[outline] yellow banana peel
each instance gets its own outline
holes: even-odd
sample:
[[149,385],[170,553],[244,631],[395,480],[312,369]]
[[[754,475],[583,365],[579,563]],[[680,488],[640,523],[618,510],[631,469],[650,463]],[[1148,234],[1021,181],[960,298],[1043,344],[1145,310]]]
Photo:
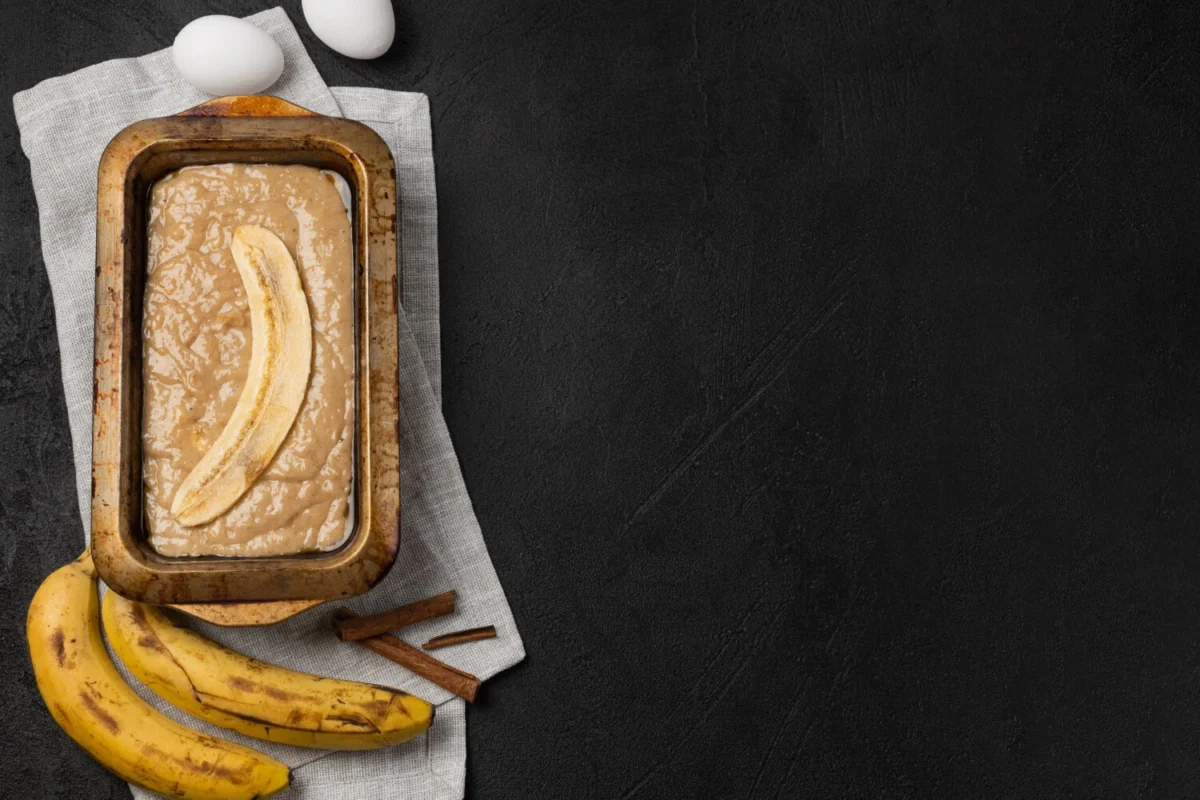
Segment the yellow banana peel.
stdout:
[[401,743],[426,731],[433,721],[434,707],[424,700],[395,689],[302,673],[259,661],[226,648],[189,629],[176,625],[154,606],[131,602],[110,591],[103,603],[103,622],[112,647],[126,667],[145,685],[176,707],[214,724],[256,738],[298,746],[328,749],[373,749]]
[[288,787],[291,774],[287,766],[246,747],[198,733],[164,716],[140,699],[119,675],[101,639],[97,575],[88,553],[51,574],[36,591],[27,615],[27,639],[37,685],[52,715],[69,736],[106,767],[125,780],[162,795],[181,800],[249,800],[266,797]]

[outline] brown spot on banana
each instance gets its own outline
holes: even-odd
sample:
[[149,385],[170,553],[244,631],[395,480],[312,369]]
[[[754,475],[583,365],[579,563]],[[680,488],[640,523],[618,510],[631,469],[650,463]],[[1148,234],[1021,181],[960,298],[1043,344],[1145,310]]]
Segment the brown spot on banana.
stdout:
[[138,642],[139,645],[148,649],[161,653],[166,653],[166,650],[156,637],[148,635],[139,637]]
[[252,693],[260,693],[277,701],[284,702],[303,700],[307,699],[305,696],[282,690],[270,685],[256,683],[240,676],[228,676],[225,681],[233,688],[240,691]]
[[60,668],[65,667],[66,657],[64,638],[64,634],[61,628],[56,628],[51,637],[51,641],[56,657],[57,662]]
[[250,681],[239,676],[228,676],[226,680],[232,688],[240,691],[251,692],[255,692],[258,685]]
[[110,732],[116,735],[120,730],[120,726],[116,719],[109,714],[93,699],[89,693],[85,691],[80,691],[80,698],[83,704]]
[[368,720],[353,717],[339,716],[334,716],[330,715],[325,718],[331,721],[334,721],[363,728],[378,733],[379,728]]
[[146,631],[152,631],[146,618],[144,610],[139,603],[130,603],[130,616],[134,623],[140,628]]
[[188,754],[182,758],[165,752],[152,744],[148,744],[142,747],[143,754],[153,759],[169,761],[177,766],[181,771],[198,775],[213,776],[227,780],[236,785],[241,785],[250,781],[253,777],[253,766],[248,764],[240,768],[230,768],[221,765],[219,761],[211,762],[206,760],[198,762]]
[[303,700],[304,696],[281,690],[268,685],[261,688],[267,696],[281,702],[286,702],[296,700]]
[[393,701],[390,698],[386,700],[373,700],[360,703],[359,706],[366,713],[371,716],[378,717],[386,717]]
[[263,692],[273,700],[280,700],[281,703],[286,703],[292,700],[301,700],[305,698],[293,692],[285,692],[280,688],[276,688],[273,686],[263,686]]

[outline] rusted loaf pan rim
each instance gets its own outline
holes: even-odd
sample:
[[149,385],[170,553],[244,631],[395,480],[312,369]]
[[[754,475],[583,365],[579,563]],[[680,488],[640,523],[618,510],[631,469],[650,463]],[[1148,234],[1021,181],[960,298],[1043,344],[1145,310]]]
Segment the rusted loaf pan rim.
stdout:
[[[102,579],[127,598],[158,604],[183,604],[186,611],[225,625],[272,623],[324,601],[363,593],[383,577],[395,562],[399,541],[399,490],[395,174],[390,151],[378,135],[360,123],[318,115],[271,96],[220,98],[173,117],[145,120],[129,126],[111,141],[100,160],[98,189],[92,523],[92,554]],[[144,529],[141,438],[142,400],[142,294],[145,277],[147,206],[151,184],[167,173],[184,166],[227,162],[303,164],[339,172],[352,189],[356,359],[355,393],[354,524],[346,544],[333,552],[270,558],[168,558],[150,548]]]

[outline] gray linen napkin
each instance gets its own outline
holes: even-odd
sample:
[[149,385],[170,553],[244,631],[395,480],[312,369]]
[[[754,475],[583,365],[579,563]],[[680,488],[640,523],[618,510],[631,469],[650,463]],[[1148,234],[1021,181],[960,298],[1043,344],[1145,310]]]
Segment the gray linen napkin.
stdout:
[[[397,566],[377,588],[348,604],[361,613],[378,611],[452,588],[459,591],[459,612],[449,621],[435,619],[405,633],[415,642],[439,632],[495,624],[499,638],[445,651],[444,660],[486,679],[524,658],[523,645],[483,541],[441,411],[436,199],[428,102],[424,94],[325,86],[283,9],[275,8],[247,18],[277,39],[288,65],[270,92],[319,113],[355,118],[374,128],[390,146],[397,165],[401,315],[400,328],[402,543]],[[137,58],[110,61],[43,82],[14,96],[13,103],[38,202],[43,253],[53,295],[85,535],[89,529],[95,190],[98,159],[109,138],[135,120],[172,114],[208,99],[177,76],[168,49]],[[428,735],[395,748],[366,753],[326,753],[251,740],[211,727],[166,705],[125,673],[142,695],[167,714],[201,730],[234,739],[281,759],[295,768],[296,784],[289,797],[328,800],[407,798],[449,799],[463,796],[466,760],[464,702],[365,649],[336,641],[329,633],[329,610],[318,609],[272,628],[239,630],[199,625],[208,635],[253,656],[300,670],[396,686],[439,704],[434,727]],[[135,787],[136,798],[153,796]]]

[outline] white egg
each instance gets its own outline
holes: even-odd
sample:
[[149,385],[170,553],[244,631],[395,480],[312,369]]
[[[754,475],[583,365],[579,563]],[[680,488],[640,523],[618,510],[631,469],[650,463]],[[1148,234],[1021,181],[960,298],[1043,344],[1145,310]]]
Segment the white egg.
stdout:
[[395,32],[395,20],[391,0],[303,0],[302,7],[306,21],[316,36],[325,44],[342,55],[358,59],[372,59],[382,55],[391,47]]
[[270,35],[245,20],[225,15],[211,15],[196,19],[184,27],[175,38],[172,52],[175,65],[184,78],[199,90],[214,95],[254,94],[266,89],[278,80],[284,68],[284,56],[279,46]]

